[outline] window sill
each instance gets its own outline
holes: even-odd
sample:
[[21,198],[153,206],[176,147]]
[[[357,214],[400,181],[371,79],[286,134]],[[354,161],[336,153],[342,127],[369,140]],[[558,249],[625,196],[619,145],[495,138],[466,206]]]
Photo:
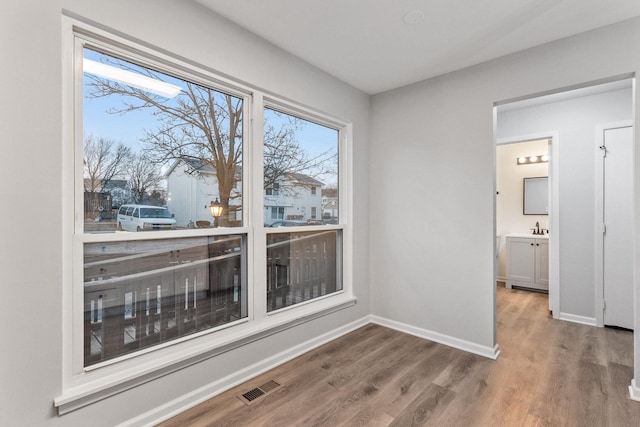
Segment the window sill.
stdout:
[[238,325],[237,331],[225,337],[213,346],[208,342],[198,344],[197,339],[178,345],[162,357],[155,358],[147,362],[136,364],[133,368],[129,368],[111,375],[104,375],[92,381],[70,387],[64,390],[63,394],[54,400],[54,405],[58,411],[58,415],[63,415],[109,397],[215,356],[241,347],[247,344],[335,312],[357,304],[357,298],[342,293],[313,304],[307,304],[296,310],[291,310],[281,313],[275,313],[260,322],[250,322],[244,325]]

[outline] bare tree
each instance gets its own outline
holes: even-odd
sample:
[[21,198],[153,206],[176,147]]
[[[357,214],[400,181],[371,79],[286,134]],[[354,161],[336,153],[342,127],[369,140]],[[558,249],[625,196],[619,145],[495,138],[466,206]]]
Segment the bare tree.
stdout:
[[89,136],[85,138],[83,152],[83,158],[85,182],[85,191],[95,193],[103,192],[108,183],[117,175],[122,172],[124,165],[131,155],[131,149],[119,143],[114,149],[114,141],[100,137]]
[[143,153],[132,155],[125,167],[125,172],[128,178],[131,191],[131,197],[134,203],[141,204],[144,202],[145,196],[158,186],[162,179],[162,175],[159,170],[156,163],[150,162]]
[[150,194],[148,196],[148,204],[156,206],[163,206],[166,204],[167,200],[166,201],[167,196],[166,191],[162,189],[158,188],[152,190]]
[[323,197],[332,198],[337,198],[338,196],[338,188],[336,183],[331,183],[326,186],[326,187],[322,189],[322,195]]
[[[304,174],[310,178],[316,178],[322,175],[336,173],[335,167],[337,159],[337,149],[330,149],[318,154],[310,156],[301,146],[297,136],[306,122],[291,115],[286,115],[287,120],[282,122],[277,128],[271,123],[266,122],[264,132],[264,188],[272,187],[279,179],[288,175]],[[273,112],[282,118],[283,113]]]
[[[186,87],[177,97],[170,99],[114,81],[91,75],[87,75],[91,81],[90,97],[121,96],[121,103],[108,112],[120,115],[143,109],[151,109],[158,119],[159,123],[158,128],[145,131],[144,140],[146,144],[145,155],[151,161],[161,164],[176,160],[198,160],[201,165],[209,165],[214,168],[218,184],[219,196],[225,212],[228,212],[231,194],[237,178],[242,156],[242,137],[243,99],[187,82]],[[114,58],[108,58],[112,65],[164,81],[166,76],[145,68],[140,68]]]
[[[241,176],[240,167],[242,159],[243,123],[243,99],[186,81],[180,95],[170,99],[121,83],[91,75],[87,75],[91,79],[89,97],[100,97],[121,96],[121,103],[108,112],[116,114],[121,114],[149,108],[158,119],[158,128],[145,131],[146,157],[157,163],[164,163],[174,160],[185,160],[187,164],[210,165],[215,171],[220,199],[225,212],[229,212],[229,203],[235,183]],[[318,156],[307,158],[295,137],[295,122],[278,129],[267,128],[265,135],[265,186],[287,173],[310,170],[311,166],[320,165],[326,157]],[[167,76],[149,69],[135,66],[127,62],[105,56],[105,60],[116,67],[139,73],[158,80],[167,81]],[[227,222],[222,218],[222,226]]]

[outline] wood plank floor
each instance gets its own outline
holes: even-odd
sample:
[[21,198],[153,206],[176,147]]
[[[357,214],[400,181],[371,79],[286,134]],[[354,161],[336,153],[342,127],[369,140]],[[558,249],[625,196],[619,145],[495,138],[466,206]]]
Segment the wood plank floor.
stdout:
[[[593,327],[555,320],[549,315],[547,295],[520,290],[510,290],[498,285],[497,302],[498,338],[502,355],[495,361],[375,325],[368,325],[314,350],[195,407],[161,424],[165,426],[510,426],[580,426],[615,427],[640,426],[640,403],[629,400],[628,387],[633,376],[633,332]],[[282,386],[248,404],[239,399],[240,395],[273,379]]]

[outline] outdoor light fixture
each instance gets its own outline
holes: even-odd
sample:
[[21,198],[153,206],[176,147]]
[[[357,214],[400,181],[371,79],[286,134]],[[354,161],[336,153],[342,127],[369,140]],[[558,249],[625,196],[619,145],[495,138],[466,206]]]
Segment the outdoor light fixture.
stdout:
[[85,58],[83,58],[83,72],[87,73],[110,80],[170,99],[178,95],[182,89],[178,86],[156,79],[139,74]]
[[218,220],[220,216],[221,216],[223,211],[223,207],[221,203],[220,203],[216,197],[215,201],[211,201],[209,208],[210,208],[211,214],[214,219],[214,227],[218,227]]
[[542,155],[533,156],[525,157],[521,157],[517,158],[517,164],[519,165],[532,164],[543,163],[547,163],[549,160],[549,156],[546,154]]

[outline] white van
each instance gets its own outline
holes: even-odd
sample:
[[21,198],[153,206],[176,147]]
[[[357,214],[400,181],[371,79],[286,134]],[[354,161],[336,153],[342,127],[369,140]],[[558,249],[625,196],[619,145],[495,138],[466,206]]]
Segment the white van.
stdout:
[[164,230],[170,230],[177,222],[170,213],[167,208],[155,206],[143,205],[122,205],[118,211],[117,220],[117,226],[118,230],[125,231]]

